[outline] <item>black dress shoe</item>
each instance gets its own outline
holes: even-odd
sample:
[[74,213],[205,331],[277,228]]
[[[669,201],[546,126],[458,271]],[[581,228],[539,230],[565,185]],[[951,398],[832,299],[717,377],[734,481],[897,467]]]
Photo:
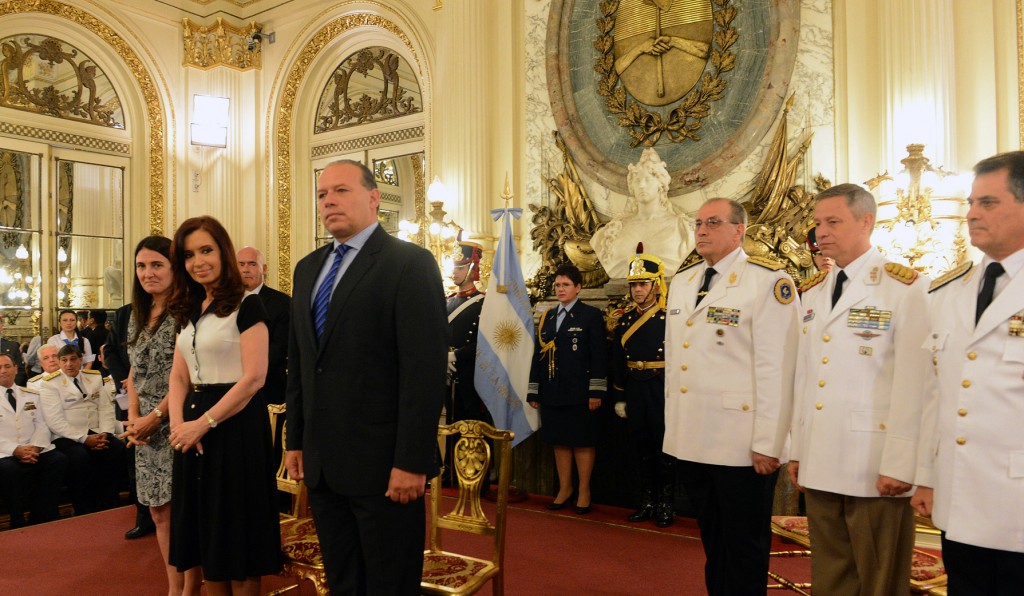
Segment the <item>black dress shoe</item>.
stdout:
[[627,522],[636,523],[645,521],[654,517],[655,513],[655,507],[653,503],[645,503],[637,510],[627,518]]
[[655,525],[660,528],[666,528],[674,524],[674,512],[671,504],[659,503],[656,510]]
[[591,510],[591,505],[584,506],[580,506],[576,505],[574,509],[577,514],[582,515],[588,514]]
[[571,497],[564,502],[558,503],[553,501],[545,506],[549,510],[555,511],[560,510],[566,507],[571,499]]
[[125,533],[125,539],[131,540],[140,538],[155,532],[155,526],[143,526],[136,526]]

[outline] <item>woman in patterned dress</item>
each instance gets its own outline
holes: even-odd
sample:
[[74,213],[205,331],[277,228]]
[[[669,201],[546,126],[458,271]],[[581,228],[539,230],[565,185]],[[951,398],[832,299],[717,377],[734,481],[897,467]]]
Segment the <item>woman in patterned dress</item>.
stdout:
[[127,350],[131,367],[125,386],[129,399],[125,438],[136,450],[135,462],[139,503],[149,506],[156,529],[158,542],[165,565],[171,594],[199,595],[201,579],[197,569],[182,573],[168,564],[170,533],[170,507],[173,452],[168,441],[169,434],[167,389],[173,358],[176,326],[166,307],[172,288],[173,274],[170,261],[171,241],[163,236],[149,236],[140,241],[135,250],[135,275],[132,310],[128,325]]

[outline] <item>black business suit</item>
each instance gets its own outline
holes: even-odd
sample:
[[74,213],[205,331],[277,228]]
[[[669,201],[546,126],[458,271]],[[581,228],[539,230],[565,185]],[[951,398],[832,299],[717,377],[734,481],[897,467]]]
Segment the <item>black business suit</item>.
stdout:
[[318,345],[311,310],[317,277],[328,258],[332,258],[333,243],[315,251],[296,264],[289,344],[287,449],[302,450],[305,475],[332,593],[417,594],[421,572],[425,517],[422,499],[403,505],[385,499],[392,467],[429,477],[437,473],[437,426],[444,398],[448,330],[440,273],[429,251],[393,238],[377,225],[363,247],[344,256],[351,261],[331,297],[324,333]]
[[264,385],[260,393],[263,397],[265,403],[279,404],[284,403],[287,380],[286,374],[288,361],[288,336],[291,299],[288,295],[264,284],[257,295],[261,298],[268,315],[269,348],[267,374]]

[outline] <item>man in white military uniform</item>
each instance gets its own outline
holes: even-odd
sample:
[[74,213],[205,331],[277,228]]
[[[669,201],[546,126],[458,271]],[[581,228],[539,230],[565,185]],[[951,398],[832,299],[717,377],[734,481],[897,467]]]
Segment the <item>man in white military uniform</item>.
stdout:
[[789,474],[793,482],[804,489],[812,546],[812,583],[816,592],[832,595],[903,594],[908,590],[914,531],[913,511],[908,504],[915,472],[923,392],[931,373],[928,354],[920,348],[927,333],[926,308],[926,280],[910,268],[887,261],[869,242],[877,211],[873,195],[856,184],[840,184],[818,195],[814,216],[817,238],[822,254],[835,260],[835,266],[808,279],[802,286],[801,309],[803,316],[797,372]]
[[[34,524],[53,520],[58,517],[58,495],[68,464],[64,455],[56,451],[50,440],[50,432],[43,419],[36,392],[15,385],[14,380],[18,371],[15,361],[7,354],[0,354],[0,492],[10,512],[10,527],[15,528],[27,525],[23,514],[27,504],[31,510],[30,523]],[[28,488],[32,485],[36,486],[30,497]]]
[[966,263],[933,282],[929,318],[932,332],[925,343],[936,365],[935,389],[928,394],[922,430],[922,448],[917,480],[920,486],[911,503],[943,530],[942,545],[951,594],[975,595],[1018,594],[1024,585],[1024,299],[1024,152],[1016,151],[987,158],[976,165],[967,218],[972,244],[985,253],[979,264]]
[[50,344],[44,344],[37,350],[37,359],[44,372],[28,379],[26,387],[34,390],[38,393],[42,381],[45,376],[60,369],[60,363],[57,355],[59,348]]
[[82,370],[82,357],[76,345],[66,345],[57,352],[62,370],[44,375],[40,387],[40,396],[45,420],[54,435],[53,443],[69,460],[68,484],[76,515],[115,506],[122,473],[126,471],[124,445],[114,436],[115,428],[113,398],[110,385],[105,385],[100,374],[95,371]]
[[742,204],[726,199],[711,199],[700,208],[696,222],[696,251],[704,260],[682,268],[674,277],[667,302],[665,422],[664,453],[679,459],[684,487],[696,508],[706,557],[705,580],[710,595],[765,593],[771,537],[770,521],[775,481],[789,426],[798,325],[798,308],[795,285],[779,263],[746,255],[741,247],[747,219]]

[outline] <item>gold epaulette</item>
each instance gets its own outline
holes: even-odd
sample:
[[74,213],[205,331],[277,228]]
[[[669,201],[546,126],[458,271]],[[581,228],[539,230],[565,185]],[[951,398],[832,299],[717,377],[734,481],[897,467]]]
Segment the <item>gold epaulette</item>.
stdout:
[[58,370],[48,374],[47,375],[43,377],[43,381],[48,381],[54,378],[55,378],[61,374],[61,371]]
[[22,391],[33,394],[38,395],[39,395],[39,391],[37,389],[26,387],[22,387]]
[[824,270],[821,270],[805,280],[799,287],[799,292],[803,293],[804,292],[819,284],[826,279],[828,272]]
[[894,279],[904,284],[909,285],[913,284],[919,276],[918,272],[912,268],[895,262],[890,262],[885,264],[884,269],[887,274]]
[[693,251],[684,260],[679,267],[676,272],[677,273],[681,272],[700,264],[704,262],[704,259],[700,255]]
[[81,370],[82,373],[98,375],[102,374],[98,371],[98,370],[85,369]]
[[753,256],[749,256],[747,260],[751,263],[768,269],[774,271],[776,271],[784,268],[785,264],[774,259],[758,255]]
[[29,379],[28,378],[28,382],[34,382],[42,378],[45,373],[41,373]]
[[937,278],[931,284],[928,291],[930,293],[934,291],[969,272],[973,266],[973,261],[967,261]]

